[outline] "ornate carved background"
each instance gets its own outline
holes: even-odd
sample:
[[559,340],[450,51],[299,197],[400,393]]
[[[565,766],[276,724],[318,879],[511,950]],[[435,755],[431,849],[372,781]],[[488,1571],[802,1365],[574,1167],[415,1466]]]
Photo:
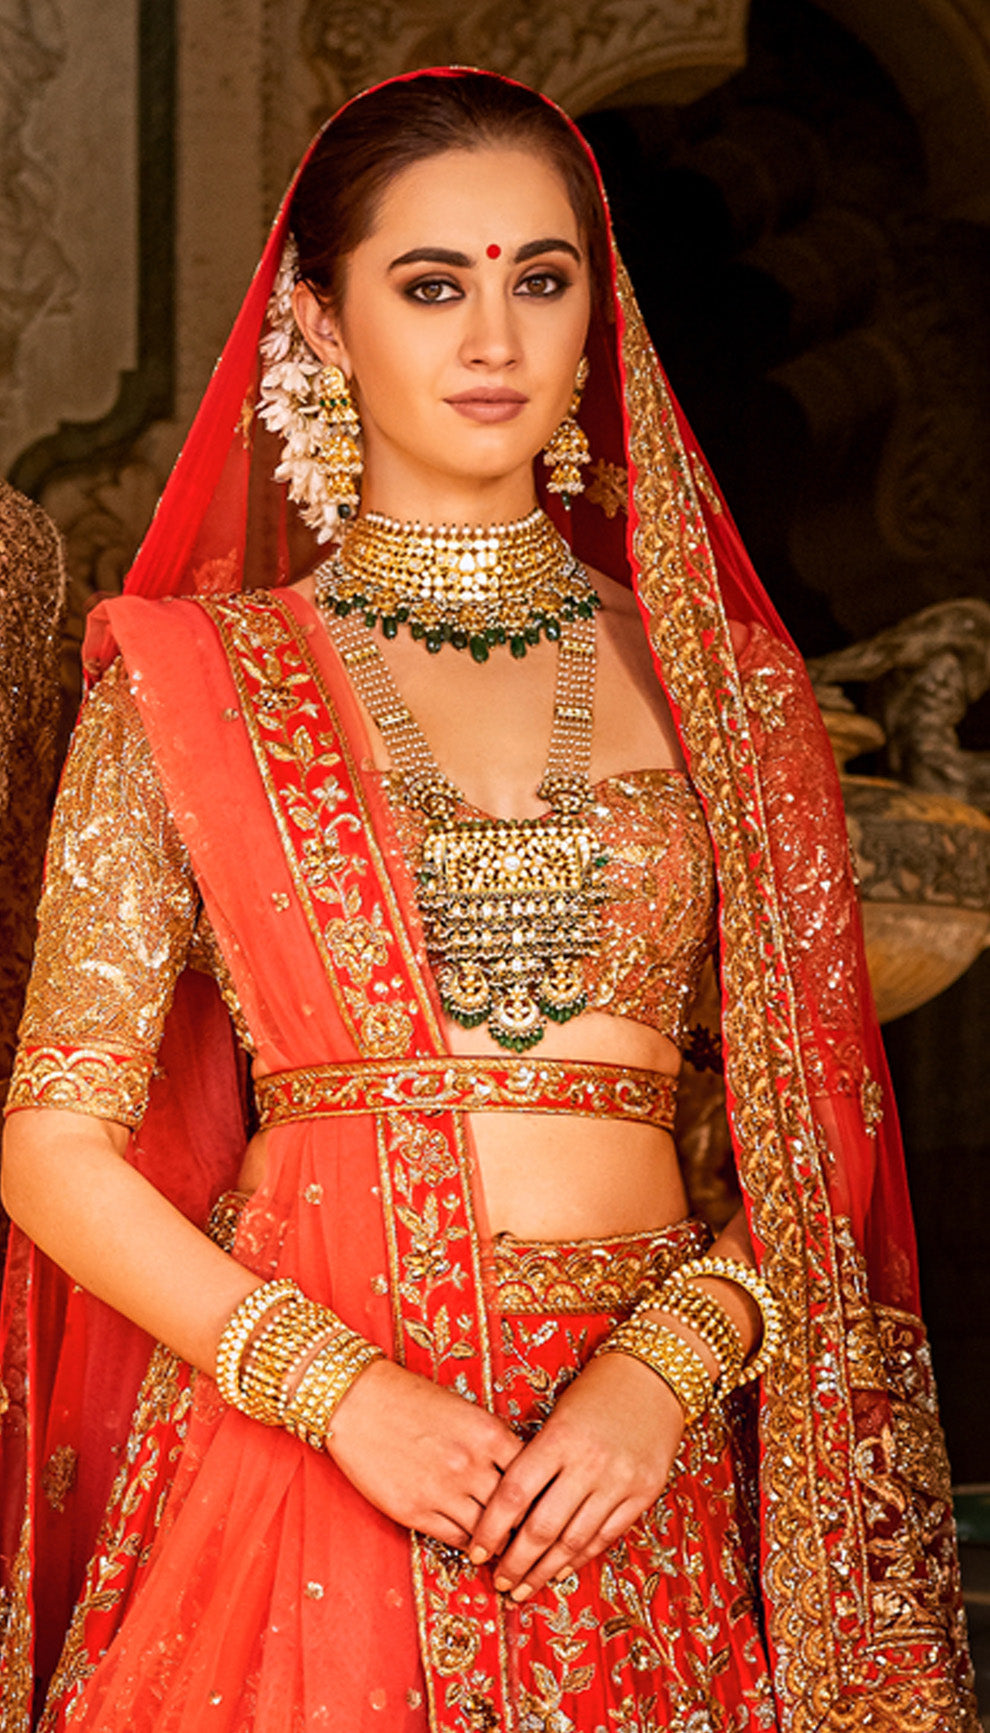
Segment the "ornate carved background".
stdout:
[[58,192],[51,158],[32,144],[36,110],[54,76],[65,63],[65,39],[60,12],[53,6],[32,5],[29,0],[4,0],[0,8],[0,150],[4,170],[0,186],[0,438],[10,458],[22,429],[15,396],[26,340],[32,327],[52,309],[69,310],[79,281],[54,230],[52,215]]
[[[102,421],[119,396],[121,376],[138,363],[141,250],[135,207],[141,168],[141,116],[147,81],[142,79],[139,0],[99,9],[51,0],[0,0],[0,123],[4,161],[0,202],[0,468],[36,486],[45,466],[26,462],[25,453],[37,440],[57,435],[61,423]],[[69,455],[85,460],[96,442],[88,436]],[[157,334],[156,350],[168,335],[164,326]],[[163,398],[155,412],[167,414],[170,404]]]
[[490,66],[547,92],[577,114],[634,87],[643,95],[653,81],[652,94],[662,101],[697,94],[742,64],[748,0],[666,0],[666,4],[643,4],[643,0],[598,0],[594,6],[565,5],[558,0],[473,0],[461,5],[437,4],[432,0],[307,0],[301,21],[302,51],[318,77],[323,105],[330,112],[350,94],[403,67],[454,63]]

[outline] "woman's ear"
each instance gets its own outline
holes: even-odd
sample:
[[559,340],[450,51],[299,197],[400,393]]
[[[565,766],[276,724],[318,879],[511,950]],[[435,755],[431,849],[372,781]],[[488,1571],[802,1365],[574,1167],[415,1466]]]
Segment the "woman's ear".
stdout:
[[321,302],[307,283],[299,281],[292,290],[292,304],[295,320],[306,343],[323,363],[338,365],[349,378],[352,370],[336,316],[330,307]]

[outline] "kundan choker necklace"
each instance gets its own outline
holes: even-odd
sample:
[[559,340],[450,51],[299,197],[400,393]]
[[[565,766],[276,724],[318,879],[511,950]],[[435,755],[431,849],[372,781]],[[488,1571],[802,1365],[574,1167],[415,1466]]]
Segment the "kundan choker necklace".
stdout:
[[484,663],[493,647],[508,644],[512,655],[520,657],[543,636],[556,641],[565,622],[590,618],[599,600],[583,568],[547,515],[538,507],[522,519],[485,528],[400,523],[374,511],[359,516],[347,531],[341,546],[315,572],[317,605],[327,614],[361,616],[369,628],[379,623],[386,638],[394,638],[402,624],[434,654],[448,643]]
[[590,817],[594,799],[588,776],[592,735],[595,659],[595,620],[582,618],[566,623],[561,632],[552,728],[546,767],[538,792],[551,811],[538,819],[504,819],[458,812],[467,802],[436,764],[425,737],[405,704],[371,632],[359,617],[327,616],[328,627],[357,690],[385,740],[396,774],[399,796],[427,819],[416,885],[428,954],[445,1012],[466,1029],[485,1023],[496,1043],[523,1052],[543,1038],[547,1019],[564,1024],[587,1006],[584,961],[599,948],[598,908],[605,895],[602,873],[606,861]]

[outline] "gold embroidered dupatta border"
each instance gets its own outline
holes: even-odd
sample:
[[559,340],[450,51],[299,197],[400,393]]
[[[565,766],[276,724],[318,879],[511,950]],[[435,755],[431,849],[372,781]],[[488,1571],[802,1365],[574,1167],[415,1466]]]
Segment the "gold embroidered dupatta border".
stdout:
[[[362,1060],[405,1059],[444,1052],[436,1014],[377,838],[350,743],[302,625],[285,597],[254,592],[226,601],[201,602],[217,630],[235,685],[258,769],[299,901],[342,1018]],[[461,1112],[420,1112],[408,1104],[375,1115],[381,1201],[387,1243],[395,1357],[400,1363],[493,1408],[492,1349],[472,1192],[471,1158]],[[490,1585],[459,1552],[413,1533],[411,1540],[414,1592],[431,1730],[454,1733],[513,1725],[503,1604]]]
[[[721,903],[721,956],[727,1089],[739,1172],[765,1271],[784,1308],[786,1350],[764,1379],[761,1418],[762,1578],[778,1708],[786,1733],[808,1733],[823,1726],[945,1730],[974,1726],[951,1684],[939,1682],[920,1700],[907,1646],[902,1670],[890,1665],[894,1642],[875,1631],[863,1509],[864,1489],[856,1474],[853,1387],[842,1299],[842,1228],[831,1208],[799,1041],[794,988],[787,962],[782,914],[772,864],[757,756],[694,472],[627,277],[620,264],[617,287],[630,464],[632,553],[650,638],[686,749],[692,780],[704,803],[716,851]],[[917,1625],[905,1642],[919,1644],[934,1633]]]

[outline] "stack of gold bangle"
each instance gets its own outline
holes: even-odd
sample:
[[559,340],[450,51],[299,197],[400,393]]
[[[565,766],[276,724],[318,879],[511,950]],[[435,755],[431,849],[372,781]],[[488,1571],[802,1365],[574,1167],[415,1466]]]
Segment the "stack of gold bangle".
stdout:
[[346,1327],[332,1311],[308,1299],[290,1279],[260,1285],[234,1312],[221,1337],[216,1356],[217,1383],[223,1397],[232,1406],[267,1425],[281,1425],[316,1448],[323,1449],[329,1436],[332,1414],[358,1375],[375,1360],[384,1357],[380,1349]]
[[340,1401],[363,1370],[383,1355],[381,1350],[353,1332],[342,1330],[316,1356],[303,1374],[284,1414],[284,1424],[289,1431],[316,1449],[324,1449],[332,1434],[328,1423]]
[[700,1355],[675,1332],[659,1322],[640,1314],[640,1307],[633,1315],[609,1334],[596,1350],[597,1356],[620,1352],[638,1359],[648,1366],[670,1387],[684,1411],[686,1423],[690,1425],[706,1410],[711,1401],[713,1381]]
[[284,1279],[264,1284],[254,1290],[234,1311],[221,1336],[216,1355],[216,1381],[221,1395],[229,1405],[240,1409],[243,1405],[240,1383],[240,1367],[248,1343],[266,1313],[278,1307],[289,1298],[303,1295],[292,1280]]
[[760,1377],[779,1353],[783,1339],[783,1323],[779,1305],[769,1285],[754,1269],[740,1261],[710,1255],[683,1264],[669,1275],[662,1288],[656,1304],[668,1310],[667,1301],[678,1303],[685,1291],[699,1292],[688,1288],[689,1283],[699,1278],[716,1277],[733,1283],[747,1291],[761,1312],[762,1338],[757,1354],[745,1363],[735,1380],[735,1385],[743,1385]]
[[290,1298],[264,1325],[250,1342],[241,1362],[239,1381],[243,1411],[269,1425],[283,1425],[290,1392],[295,1388],[299,1373],[307,1367],[314,1354],[340,1333],[344,1327],[324,1308],[299,1294]]
[[737,1330],[725,1310],[713,1296],[704,1290],[684,1283],[675,1285],[669,1281],[651,1306],[685,1323],[710,1349],[718,1365],[717,1386],[721,1395],[740,1383],[745,1359],[744,1345]]
[[[630,1318],[615,1328],[595,1352],[600,1355],[621,1351],[643,1361],[671,1388],[683,1408],[687,1425],[692,1423],[709,1407],[717,1385],[719,1397],[761,1375],[779,1352],[783,1335],[780,1307],[766,1281],[747,1265],[735,1260],[709,1255],[683,1264],[659,1284],[652,1282]],[[691,1284],[704,1277],[715,1277],[733,1282],[751,1295],[760,1310],[764,1330],[758,1353],[747,1363],[742,1339],[727,1312],[710,1293]],[[652,1315],[659,1311],[684,1322],[711,1351],[720,1370],[714,1380],[700,1354],[677,1332]]]

